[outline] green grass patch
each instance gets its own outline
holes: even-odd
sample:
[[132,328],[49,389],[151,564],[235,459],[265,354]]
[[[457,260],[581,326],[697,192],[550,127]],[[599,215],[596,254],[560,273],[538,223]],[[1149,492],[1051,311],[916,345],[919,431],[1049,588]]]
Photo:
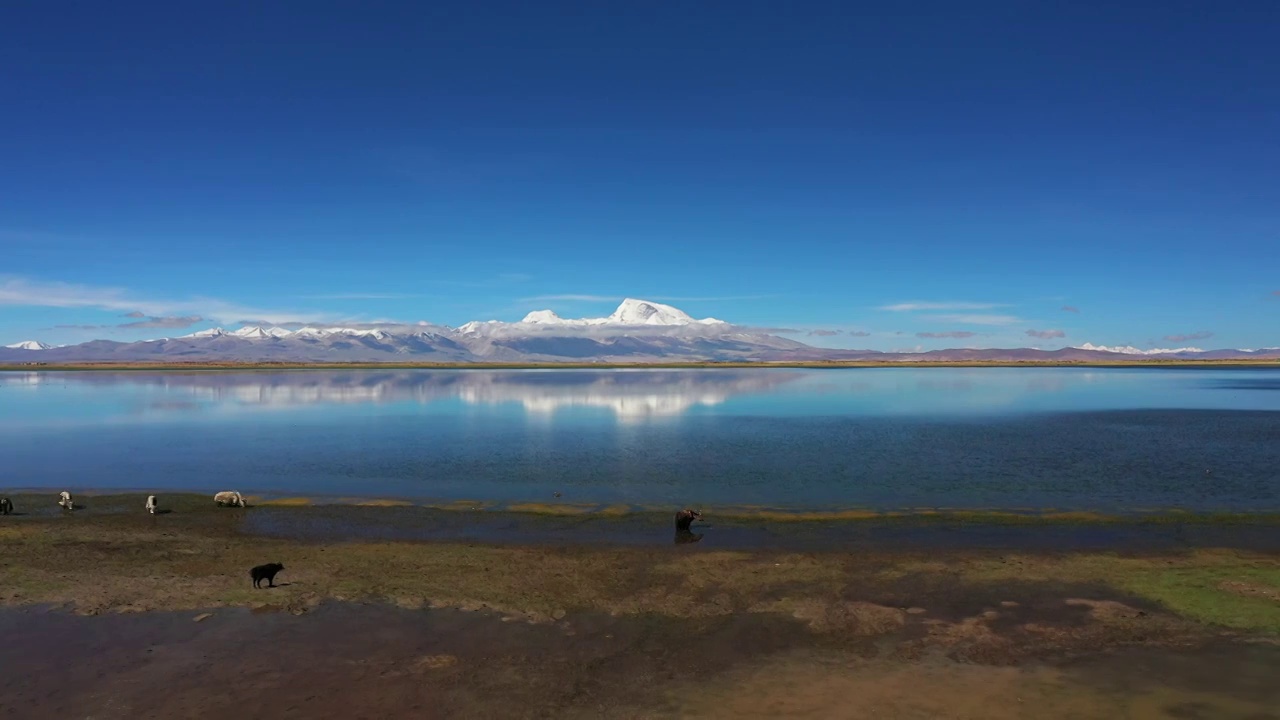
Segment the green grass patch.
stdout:
[[[1227,550],[1199,550],[1190,553],[1147,557],[1128,557],[1110,553],[1071,554],[1060,556],[1012,555],[997,560],[988,559],[972,562],[960,571],[966,583],[996,583],[1015,581],[1074,583],[1104,583],[1119,590],[1158,604],[1188,619],[1232,629],[1280,635],[1280,558]],[[946,565],[936,561],[898,566],[885,571],[892,577],[906,572],[940,572]]]
[[1120,586],[1139,595],[1156,601],[1173,611],[1200,621],[1240,630],[1260,631],[1280,636],[1280,568],[1274,567],[1228,566],[1198,567],[1157,570],[1137,570],[1120,579]]

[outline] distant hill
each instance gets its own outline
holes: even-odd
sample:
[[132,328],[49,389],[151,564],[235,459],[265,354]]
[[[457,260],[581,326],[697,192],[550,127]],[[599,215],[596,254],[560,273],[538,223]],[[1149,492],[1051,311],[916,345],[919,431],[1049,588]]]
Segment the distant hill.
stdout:
[[437,362],[444,363],[501,362],[598,362],[602,363],[839,361],[934,362],[981,361],[1103,362],[1139,359],[1212,360],[1239,359],[1280,359],[1280,348],[1257,350],[1201,350],[1192,348],[1145,352],[1132,348],[1067,348],[1050,351],[1027,348],[1001,349],[952,349],[905,353],[819,348],[760,330],[738,326],[714,318],[696,319],[670,305],[628,298],[608,317],[565,320],[549,310],[530,313],[520,322],[470,322],[458,328],[423,324],[346,327],[302,327],[250,326],[232,330],[214,328],[179,337],[123,343],[104,339],[58,347],[32,340],[0,348],[1,363],[180,362]]

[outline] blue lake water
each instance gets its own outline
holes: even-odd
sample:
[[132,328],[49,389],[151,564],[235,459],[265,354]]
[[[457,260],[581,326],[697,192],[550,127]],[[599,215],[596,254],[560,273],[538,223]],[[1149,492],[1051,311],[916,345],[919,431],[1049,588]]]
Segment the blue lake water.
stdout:
[[0,489],[34,488],[191,490],[501,502],[552,501],[643,505],[758,505],[787,508],[1050,508],[1112,511],[1162,508],[1280,510],[1280,371],[1264,369],[926,368],[825,370],[755,369],[659,370],[147,372],[0,372]]

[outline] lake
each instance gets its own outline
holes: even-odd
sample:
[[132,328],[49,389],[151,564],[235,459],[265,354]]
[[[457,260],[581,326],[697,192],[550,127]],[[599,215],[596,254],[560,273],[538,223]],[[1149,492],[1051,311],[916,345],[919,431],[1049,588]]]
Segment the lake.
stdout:
[[562,502],[663,507],[688,504],[795,508],[915,508],[1280,510],[1280,370],[1263,369],[936,368],[768,369],[661,370],[426,370],[131,372],[0,372],[0,489],[238,490],[247,493],[452,501]]

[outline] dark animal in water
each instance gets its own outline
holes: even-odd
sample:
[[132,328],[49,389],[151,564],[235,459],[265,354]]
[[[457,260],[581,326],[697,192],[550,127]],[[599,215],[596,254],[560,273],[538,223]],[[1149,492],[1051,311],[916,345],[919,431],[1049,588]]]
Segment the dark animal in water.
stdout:
[[699,511],[690,509],[684,509],[676,514],[675,519],[675,544],[685,544],[697,542],[702,539],[703,534],[699,533],[695,533],[690,530],[691,523],[696,520],[702,520],[702,515]]
[[268,587],[274,587],[274,578],[278,572],[284,569],[284,565],[279,563],[271,563],[252,568],[250,572],[253,582],[254,588],[261,588],[260,582],[265,578],[268,582]]
[[699,511],[690,509],[685,509],[678,512],[675,516],[675,526],[677,531],[688,531],[693,521],[702,519],[702,515]]
[[698,542],[704,537],[704,533],[697,533],[687,530],[677,530],[674,537],[674,541],[676,545],[685,544],[689,544]]
[[13,509],[13,504],[10,498],[6,497],[2,497],[0,500],[0,515],[8,515],[12,513]]

